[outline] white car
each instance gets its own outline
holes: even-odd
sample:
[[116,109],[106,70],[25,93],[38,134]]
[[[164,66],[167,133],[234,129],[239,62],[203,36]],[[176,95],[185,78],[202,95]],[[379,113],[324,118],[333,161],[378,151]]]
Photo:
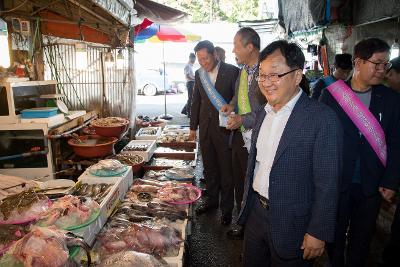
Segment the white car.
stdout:
[[[167,93],[171,89],[171,85],[168,80],[168,74],[163,75],[163,71],[158,69],[146,69],[137,71],[136,75],[136,79],[138,91],[138,94],[143,94],[147,96],[153,96],[164,92],[166,87]],[[164,77],[165,79],[165,89],[164,86]]]

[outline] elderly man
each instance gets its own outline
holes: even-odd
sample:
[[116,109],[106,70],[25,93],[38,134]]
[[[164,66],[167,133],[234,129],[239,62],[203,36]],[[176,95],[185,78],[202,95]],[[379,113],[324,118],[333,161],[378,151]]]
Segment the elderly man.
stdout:
[[199,63],[201,68],[195,72],[195,85],[193,93],[193,99],[191,111],[190,128],[190,138],[195,140],[197,127],[199,130],[199,136],[205,176],[208,195],[208,199],[197,208],[196,212],[200,214],[216,208],[220,207],[222,213],[221,220],[221,224],[226,225],[230,224],[232,219],[233,201],[233,185],[231,155],[231,151],[228,146],[230,133],[225,127],[220,127],[219,116],[219,111],[224,104],[229,103],[234,95],[235,89],[235,84],[238,74],[239,69],[232,65],[216,60],[214,45],[209,41],[201,41],[194,48]]
[[[220,111],[230,116],[226,128],[232,130],[232,162],[234,181],[234,188],[237,208],[240,212],[243,194],[245,177],[247,168],[248,152],[250,148],[251,131],[254,126],[255,122],[256,113],[266,101],[259,88],[258,83],[255,78],[258,74],[259,63],[260,37],[254,29],[248,27],[244,27],[237,32],[234,38],[234,46],[233,51],[237,59],[238,64],[243,64],[239,77],[236,83],[236,90],[235,95],[230,104],[224,105]],[[227,232],[228,237],[233,238],[242,238],[243,234],[243,227],[235,227]],[[234,111],[236,115],[229,115]]]
[[400,144],[399,140],[400,132],[400,108],[399,95],[382,84],[386,71],[390,66],[389,58],[390,46],[385,42],[377,38],[370,38],[361,41],[355,45],[353,54],[354,70],[351,80],[345,82],[337,81],[328,86],[322,93],[320,100],[332,108],[340,119],[344,132],[343,171],[341,183],[335,243],[328,246],[328,252],[333,266],[365,266],[368,255],[370,242],[375,229],[376,222],[382,199],[391,200],[399,186],[400,168]]
[[296,266],[311,266],[314,259],[323,253],[326,242],[333,242],[337,204],[338,186],[341,169],[342,134],[339,120],[331,109],[305,95],[299,86],[302,76],[305,59],[301,49],[295,44],[282,40],[270,43],[260,54],[260,63],[258,81],[260,89],[267,101],[265,107],[258,112],[252,136],[245,187],[244,199],[238,223],[245,224],[244,243],[244,266],[271,266],[275,267]]

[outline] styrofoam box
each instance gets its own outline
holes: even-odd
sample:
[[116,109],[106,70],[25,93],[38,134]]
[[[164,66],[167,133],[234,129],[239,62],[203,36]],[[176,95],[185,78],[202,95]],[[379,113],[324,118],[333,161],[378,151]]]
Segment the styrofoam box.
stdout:
[[120,201],[123,200],[126,193],[132,184],[133,182],[133,176],[132,167],[129,166],[127,171],[123,175],[119,176],[107,177],[98,177],[91,174],[87,170],[77,179],[83,183],[94,184],[105,183],[114,185],[109,194],[105,197],[100,205],[100,214],[98,218],[94,222],[87,226],[77,230],[71,231],[79,236],[83,237],[86,242],[90,245],[92,245],[94,241],[96,236],[100,231],[104,225],[110,215]]
[[[161,127],[145,127],[140,129],[135,136],[136,140],[156,140],[161,134]],[[142,134],[145,130],[156,129],[157,131],[155,135],[148,135]]]
[[166,133],[171,132],[184,133],[188,133],[190,132],[190,128],[189,126],[173,125],[168,125],[164,128],[163,132]]
[[145,162],[148,162],[151,158],[153,154],[156,149],[156,140],[131,140],[125,147],[136,145],[148,145],[148,149],[145,151],[124,151],[125,148],[121,150],[120,154],[139,155],[143,157]]

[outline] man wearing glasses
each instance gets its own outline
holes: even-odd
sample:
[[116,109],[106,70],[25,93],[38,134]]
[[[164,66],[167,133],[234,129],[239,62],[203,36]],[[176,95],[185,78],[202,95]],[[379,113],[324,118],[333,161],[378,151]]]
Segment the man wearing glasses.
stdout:
[[386,70],[392,66],[389,60],[390,46],[385,42],[377,38],[371,38],[360,41],[354,48],[353,58],[354,64],[354,72],[351,80],[346,83],[338,81],[330,85],[322,94],[320,100],[332,108],[338,116],[344,129],[343,150],[343,172],[340,187],[340,193],[335,243],[328,246],[328,252],[333,267],[340,266],[365,266],[369,250],[369,246],[375,227],[382,199],[390,201],[398,188],[400,173],[400,107],[399,96],[387,87],[381,84],[385,76]]
[[267,98],[267,103],[257,114],[252,136],[242,208],[237,223],[245,225],[243,266],[270,266],[274,267],[305,266],[312,266],[314,259],[323,253],[326,242],[333,242],[338,195],[338,185],[341,172],[341,144],[343,139],[339,120],[333,111],[324,105],[309,98],[299,87],[305,60],[304,55],[297,45],[283,40],[272,42],[260,54],[259,74],[257,78],[261,92]]

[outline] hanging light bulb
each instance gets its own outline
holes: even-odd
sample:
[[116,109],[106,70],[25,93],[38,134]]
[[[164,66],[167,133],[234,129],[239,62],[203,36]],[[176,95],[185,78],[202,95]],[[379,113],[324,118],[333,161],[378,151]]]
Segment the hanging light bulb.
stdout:
[[125,64],[124,65],[125,61],[124,63],[124,58],[121,48],[118,52],[118,53],[116,61],[117,69],[123,69]]
[[82,70],[87,69],[88,65],[87,48],[87,44],[81,42],[75,44],[76,63],[76,67],[78,70]]
[[391,47],[391,51],[390,58],[391,59],[398,57],[400,55],[399,51],[400,53],[400,47],[397,37]]
[[10,66],[10,58],[9,49],[8,36],[7,23],[1,19],[0,20],[0,66],[7,68]]
[[111,48],[108,48],[108,52],[105,53],[105,58],[104,60],[106,68],[110,68],[113,67],[114,63],[114,57],[111,51]]

